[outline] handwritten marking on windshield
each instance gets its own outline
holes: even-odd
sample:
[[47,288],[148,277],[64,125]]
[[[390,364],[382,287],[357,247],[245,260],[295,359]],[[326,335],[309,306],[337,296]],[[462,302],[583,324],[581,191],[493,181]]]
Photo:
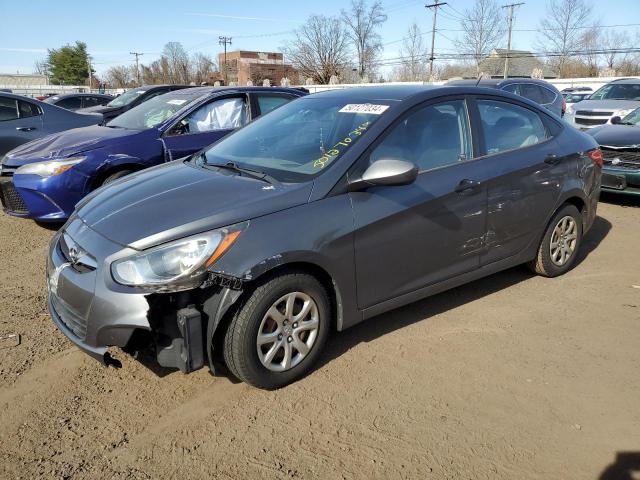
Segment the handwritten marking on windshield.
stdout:
[[363,123],[354,130],[350,132],[345,138],[338,142],[329,150],[324,153],[321,157],[314,161],[313,167],[322,169],[344,151],[353,142],[354,138],[360,136],[367,129],[371,122],[368,121]]

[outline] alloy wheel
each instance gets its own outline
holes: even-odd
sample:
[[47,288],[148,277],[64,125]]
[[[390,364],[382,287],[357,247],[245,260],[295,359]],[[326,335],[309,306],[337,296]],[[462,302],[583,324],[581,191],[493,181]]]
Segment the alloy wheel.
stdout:
[[578,236],[578,230],[576,220],[571,216],[568,215],[561,218],[556,225],[551,236],[550,247],[550,256],[553,263],[558,266],[563,266],[569,261],[575,252]]

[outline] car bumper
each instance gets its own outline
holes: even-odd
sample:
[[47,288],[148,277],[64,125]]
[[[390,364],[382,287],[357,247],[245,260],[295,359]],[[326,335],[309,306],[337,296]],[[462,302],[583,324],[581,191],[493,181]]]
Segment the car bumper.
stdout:
[[10,215],[29,218],[44,222],[56,222],[65,221],[72,213],[75,205],[86,193],[88,181],[84,175],[74,172],[66,172],[58,176],[45,178],[35,175],[15,174],[11,176],[0,176],[0,187],[3,210]]
[[[150,330],[148,318],[149,305],[145,295],[117,285],[111,278],[109,270],[109,257],[122,252],[123,247],[108,240],[89,228],[81,220],[74,218],[56,234],[50,243],[46,269],[49,311],[54,323],[64,335],[85,352],[105,365],[114,364],[106,349],[111,346],[125,347],[136,329]],[[100,254],[95,256],[103,260],[96,260],[94,268],[88,268],[82,264],[75,264],[61,242],[61,237],[65,233],[75,242],[76,246],[90,255],[95,252]]]
[[632,171],[625,169],[608,168],[603,168],[602,181],[602,191],[631,195],[635,195],[640,196],[640,170]]

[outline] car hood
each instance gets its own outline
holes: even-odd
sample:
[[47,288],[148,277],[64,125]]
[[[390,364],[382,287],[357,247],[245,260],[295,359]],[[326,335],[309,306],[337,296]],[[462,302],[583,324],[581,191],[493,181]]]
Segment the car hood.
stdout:
[[185,162],[176,161],[127,176],[96,191],[77,206],[77,215],[92,229],[114,242],[137,249],[142,249],[201,232],[233,224],[296,206],[307,202],[312,188],[312,183],[272,185],[264,181],[238,175],[232,172],[204,169]]
[[601,145],[606,146],[613,146],[634,148],[640,148],[640,127],[625,125],[603,125],[589,130],[587,133],[593,136],[596,141]]
[[625,109],[640,107],[640,101],[628,100],[584,100],[571,105],[575,113],[578,110],[602,110],[615,111]]
[[87,107],[76,110],[77,113],[100,113],[102,114],[112,112],[120,109],[123,107],[112,107],[104,105],[99,105],[97,106]]
[[91,126],[73,129],[50,135],[24,144],[14,149],[6,156],[5,164],[12,166],[18,166],[30,163],[56,158],[64,158],[117,143],[126,140],[130,140],[133,136],[147,134],[148,131],[142,131],[96,126]]

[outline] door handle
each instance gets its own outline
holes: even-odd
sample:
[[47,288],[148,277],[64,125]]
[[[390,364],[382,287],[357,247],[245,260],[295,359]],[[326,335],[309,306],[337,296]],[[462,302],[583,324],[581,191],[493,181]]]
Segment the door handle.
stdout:
[[547,155],[544,161],[546,163],[550,165],[556,165],[560,163],[562,158],[557,155],[553,154],[548,154],[550,155]]
[[475,180],[467,179],[462,179],[454,189],[455,193],[464,194],[471,194],[476,193],[481,184],[481,182]]
[[31,131],[36,130],[36,127],[16,127],[17,132],[18,131],[27,132]]

